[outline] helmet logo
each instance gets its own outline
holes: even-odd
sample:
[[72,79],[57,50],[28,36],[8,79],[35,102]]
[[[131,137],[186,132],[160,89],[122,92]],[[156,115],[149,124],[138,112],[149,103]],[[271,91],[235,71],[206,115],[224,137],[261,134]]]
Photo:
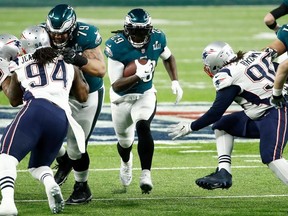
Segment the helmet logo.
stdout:
[[208,49],[210,50],[204,50],[206,51],[202,53],[202,58],[205,64],[206,64],[205,61],[208,56],[209,55],[214,53],[217,52],[217,51],[213,49]]

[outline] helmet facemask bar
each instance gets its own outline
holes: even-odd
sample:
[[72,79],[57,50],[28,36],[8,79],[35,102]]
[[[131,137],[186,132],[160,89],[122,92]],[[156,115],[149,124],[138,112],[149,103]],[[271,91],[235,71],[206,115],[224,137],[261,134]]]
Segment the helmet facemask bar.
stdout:
[[[49,35],[54,46],[58,48],[62,48],[66,46],[68,44],[69,40],[71,40],[73,36],[72,35],[73,32],[76,27],[76,23],[75,22],[69,30],[64,31],[61,29],[54,29],[52,25],[51,24],[50,20],[47,19],[46,25],[46,29],[49,34]],[[57,35],[63,35],[65,34],[69,35],[68,36],[66,40],[60,43],[55,41],[53,38]]]
[[74,10],[71,6],[63,4],[64,5],[58,5],[50,11],[47,17],[46,24],[46,29],[49,34],[49,35],[54,46],[58,48],[62,48],[66,46],[73,36],[73,31],[75,30],[76,26],[76,14]]
[[149,14],[144,10],[140,8],[136,8],[136,9],[131,10],[127,15],[125,19],[124,26],[124,33],[131,45],[136,48],[140,48],[142,47],[149,42],[153,27],[151,24],[151,18]]
[[131,24],[129,24],[124,26],[124,32],[126,36],[127,34],[128,40],[135,48],[140,48],[142,47],[149,42],[151,33],[153,28],[151,25],[139,26],[134,25],[134,26]]

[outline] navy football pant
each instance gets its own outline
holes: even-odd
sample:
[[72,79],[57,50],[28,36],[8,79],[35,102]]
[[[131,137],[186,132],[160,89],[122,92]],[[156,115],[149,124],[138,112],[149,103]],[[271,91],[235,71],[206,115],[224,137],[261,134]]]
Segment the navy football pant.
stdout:
[[283,108],[279,109],[272,108],[266,111],[266,112],[262,117],[257,120],[251,120],[243,111],[225,115],[212,126],[213,130],[217,129],[219,130],[223,130],[232,135],[237,137],[254,138],[260,138],[260,153],[262,161],[265,165],[273,161],[282,158],[282,154],[286,144],[288,136],[287,125],[287,107]]
[[50,166],[57,154],[67,133],[68,123],[64,110],[45,99],[32,99],[20,110],[10,125],[8,125],[1,139],[0,153],[4,153],[15,157],[20,162],[30,151],[31,153],[28,168],[43,166]]

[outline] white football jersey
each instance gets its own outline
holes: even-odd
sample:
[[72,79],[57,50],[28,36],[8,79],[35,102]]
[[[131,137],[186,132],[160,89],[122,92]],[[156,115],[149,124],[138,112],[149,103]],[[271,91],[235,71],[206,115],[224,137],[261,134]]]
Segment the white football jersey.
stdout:
[[232,85],[239,86],[241,90],[235,100],[244,110],[247,115],[252,119],[256,119],[261,116],[265,111],[271,107],[269,100],[272,94],[272,89],[275,77],[275,70],[271,60],[270,54],[266,52],[254,51],[248,51],[240,61],[230,64],[222,68],[218,73],[214,75],[213,79],[213,83],[217,91],[224,88]]
[[49,63],[44,66],[36,63],[33,59],[31,54],[27,54],[18,58],[18,67],[14,70],[17,74],[18,79],[22,87],[27,91],[31,92],[35,98],[43,98],[48,100],[56,104],[65,110],[70,110],[69,103],[68,105],[69,94],[72,84],[74,77],[74,70],[73,65],[65,63],[62,59],[55,58],[55,63]]

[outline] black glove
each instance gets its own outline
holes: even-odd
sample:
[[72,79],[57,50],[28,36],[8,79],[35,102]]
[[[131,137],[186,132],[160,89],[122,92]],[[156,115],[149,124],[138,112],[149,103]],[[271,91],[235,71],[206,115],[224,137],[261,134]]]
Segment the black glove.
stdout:
[[80,55],[73,49],[69,47],[62,49],[61,53],[63,56],[65,62],[71,64],[75,65],[76,66],[81,67],[87,64],[88,63],[88,59]]
[[282,108],[286,105],[286,101],[282,94],[278,96],[272,95],[270,99],[270,104],[274,106],[275,108],[280,109],[278,108]]

